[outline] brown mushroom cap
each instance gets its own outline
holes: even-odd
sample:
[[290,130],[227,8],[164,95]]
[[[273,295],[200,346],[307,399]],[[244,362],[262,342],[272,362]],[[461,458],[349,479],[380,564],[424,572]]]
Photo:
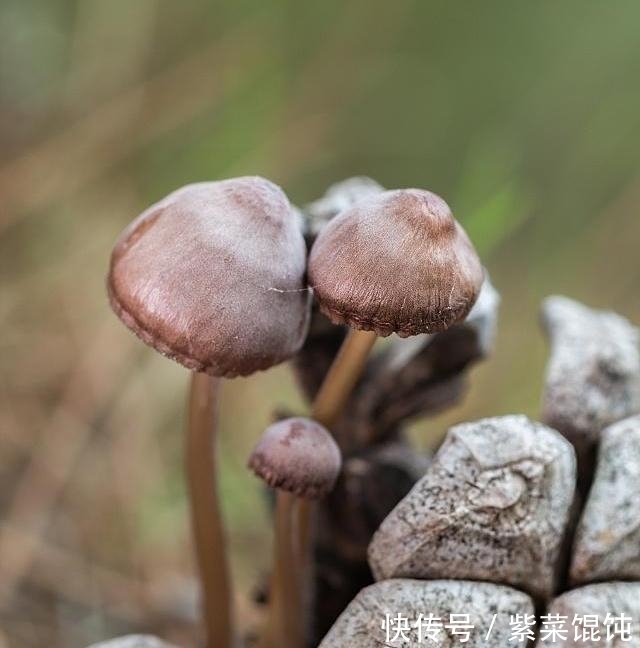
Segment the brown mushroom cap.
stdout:
[[302,345],[308,324],[309,298],[304,281],[306,258],[305,244],[295,215],[284,192],[273,183],[258,177],[245,177],[215,182],[204,182],[186,186],[172,193],[145,211],[123,231],[112,253],[108,284],[111,305],[122,321],[147,344],[190,369],[228,377],[248,374],[274,365],[292,356]]
[[322,310],[334,323],[345,323],[353,328],[374,331],[384,337],[394,332],[403,337],[423,333],[438,332],[465,318],[478,297],[485,273],[476,252],[463,229],[454,218],[448,205],[437,195],[421,189],[404,189],[382,192],[359,202],[330,221],[318,236],[311,250],[308,269],[309,279]]
[[265,481],[271,487],[291,492],[300,497],[311,499],[323,497],[331,491],[339,474],[341,466],[341,453],[331,434],[320,424],[312,420],[304,418],[290,418],[275,423],[267,428],[251,454],[248,464],[255,474]]

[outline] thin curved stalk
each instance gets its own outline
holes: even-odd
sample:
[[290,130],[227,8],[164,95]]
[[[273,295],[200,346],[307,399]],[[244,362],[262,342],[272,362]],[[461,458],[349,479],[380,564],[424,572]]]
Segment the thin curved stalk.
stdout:
[[[348,333],[317,394],[312,407],[311,417],[330,430],[341,414],[351,393],[362,373],[377,337],[374,332],[352,330]],[[315,502],[299,498],[295,503],[295,517],[297,521],[294,532],[294,544],[296,555],[296,571],[299,575],[300,598],[302,602],[301,613],[305,628],[309,627],[309,614],[313,601],[312,583],[313,561],[311,550],[313,544],[312,531],[316,507]]]
[[313,587],[315,571],[315,566],[311,549],[315,530],[317,505],[316,501],[296,498],[293,509],[293,518],[294,522],[292,543],[294,552],[295,566],[298,582],[300,621],[303,629],[301,637],[306,641],[300,645],[304,648],[308,645],[308,639],[313,630],[313,619],[312,615],[315,596],[315,592]]
[[[295,498],[289,493],[278,491],[275,516],[275,558],[269,605],[269,619],[260,644],[262,648],[305,648],[310,623],[309,614],[312,602],[312,575],[313,563],[311,553],[313,520],[315,509],[313,502],[300,498]],[[375,333],[350,330],[316,397],[312,410],[312,417],[326,427],[331,428],[341,413],[366,364],[367,358],[377,338]]]
[[204,373],[192,373],[188,411],[188,423],[186,433],[186,467],[195,551],[201,587],[202,608],[207,648],[235,648],[232,612],[231,590],[225,536],[217,489],[217,444],[216,405],[219,380]]
[[347,335],[320,388],[313,403],[311,417],[330,430],[341,414],[351,393],[362,373],[366,364],[369,354],[377,338],[374,332],[351,329]]
[[294,545],[294,514],[296,502],[296,497],[286,491],[278,491],[276,497],[274,559],[274,572],[270,595],[270,613],[266,645],[276,648],[304,648],[306,639],[305,617],[303,613],[304,600],[300,592],[299,572],[297,568],[297,555]]

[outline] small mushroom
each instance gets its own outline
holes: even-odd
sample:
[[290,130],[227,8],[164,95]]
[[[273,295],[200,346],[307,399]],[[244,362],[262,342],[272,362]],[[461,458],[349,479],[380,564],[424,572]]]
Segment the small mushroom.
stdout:
[[295,533],[296,525],[303,524],[308,532],[308,526],[300,517],[307,515],[307,508],[299,506],[302,501],[325,497],[333,488],[341,468],[341,453],[330,433],[317,422],[303,418],[288,418],[275,423],[267,428],[250,456],[249,465],[253,472],[271,487],[277,490],[275,520],[275,548],[274,575],[270,598],[270,620],[269,637],[272,645],[281,648],[304,648],[308,639],[307,602],[304,594],[309,591],[310,578],[308,557],[304,554],[306,547],[298,544],[299,534]]
[[507,587],[493,584],[451,580],[429,581],[395,579],[380,582],[363,589],[349,605],[320,644],[319,648],[370,648],[374,646],[402,646],[408,648],[427,646],[434,648],[449,648],[454,645],[465,645],[469,648],[503,648],[509,645],[512,618],[527,616],[532,617],[534,613],[532,601],[526,594]]
[[314,405],[314,417],[331,428],[360,375],[377,336],[386,336],[394,332],[402,337],[441,331],[466,317],[478,297],[484,277],[484,271],[472,244],[444,201],[433,193],[416,188],[377,193],[358,202],[335,217],[323,228],[311,248],[308,267],[309,281],[321,310],[334,324],[347,324],[351,329],[317,396]]
[[593,473],[596,447],[601,431],[610,424],[640,412],[640,337],[638,329],[622,317],[612,312],[594,310],[565,297],[553,296],[546,299],[542,306],[542,321],[551,345],[551,354],[548,364],[543,400],[543,421],[566,436],[575,446],[578,458],[579,474],[579,489],[583,496],[587,493]]
[[484,277],[484,272],[477,255],[465,232],[453,217],[447,204],[434,193],[418,189],[405,189],[379,193],[360,201],[330,221],[317,238],[311,250],[309,261],[309,277],[322,311],[336,324],[346,324],[352,328],[386,336],[394,332],[402,337],[445,330],[454,323],[464,319],[477,299]]
[[[550,644],[564,648],[620,648],[624,647],[635,648],[640,647],[640,583],[611,582],[586,586],[565,593],[555,599],[549,606],[546,613],[547,617],[560,620],[565,619],[564,625],[566,638],[553,641],[541,634],[537,645],[541,648]],[[624,614],[629,622],[630,639],[623,639],[620,635],[608,637],[608,632],[615,634],[617,622],[618,630],[623,630],[619,618]],[[587,626],[587,617],[591,618]],[[609,617],[609,624],[604,622]],[[593,635],[590,628],[594,630]]]
[[[377,336],[385,336],[395,332],[402,336],[441,331],[467,316],[478,296],[484,277],[484,271],[475,251],[462,227],[455,220],[447,204],[435,194],[417,188],[373,193],[331,219],[315,239],[310,252],[308,267],[309,284],[313,288],[320,310],[335,324],[344,324],[351,327],[315,398],[311,417],[331,429],[335,424],[363,370]],[[302,523],[300,530],[301,539],[310,536]]]
[[575,457],[571,445],[558,433],[523,416],[505,416],[458,425],[451,428],[425,475],[387,517],[374,536],[369,548],[369,561],[376,579],[405,577],[416,578],[453,578],[491,581],[511,585],[528,592],[537,599],[545,600],[553,594],[563,542],[575,489]]
[[142,341],[193,371],[190,396],[187,435],[187,468],[195,543],[202,585],[208,646],[229,648],[233,643],[228,572],[223,531],[216,491],[215,404],[218,377],[232,377],[266,369],[294,355],[302,345],[308,324],[309,298],[305,283],[306,249],[298,221],[282,189],[260,177],[246,177],[214,182],[203,182],[181,188],[146,210],[123,231],[113,251],[107,285],[111,305],[118,316]]
[[635,416],[608,427],[602,432],[594,481],[577,531],[570,576],[573,583],[584,583],[606,580],[640,580],[640,416]]
[[90,645],[89,648],[177,648],[151,635],[128,635],[110,640]]

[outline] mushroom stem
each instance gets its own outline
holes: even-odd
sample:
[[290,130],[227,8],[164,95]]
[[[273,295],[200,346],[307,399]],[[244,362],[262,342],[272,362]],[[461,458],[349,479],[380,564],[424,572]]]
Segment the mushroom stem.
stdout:
[[[317,394],[312,407],[312,417],[321,424],[330,429],[340,415],[353,389],[364,369],[369,354],[377,338],[376,332],[350,329]],[[299,597],[302,607],[298,616],[303,620],[303,627],[307,630],[309,623],[309,612],[312,596],[311,590],[313,562],[311,553],[312,541],[311,527],[315,511],[315,502],[299,497],[294,504],[294,513],[297,523],[293,531],[296,562],[294,566],[299,576]]]
[[312,553],[313,541],[315,530],[315,516],[318,505],[317,501],[303,498],[296,498],[293,505],[293,514],[294,524],[292,536],[296,574],[298,575],[299,616],[302,627],[302,642],[299,647],[303,648],[307,646],[309,638],[314,631],[313,626],[314,621],[312,617],[315,594],[313,584],[315,580],[315,570],[314,557]]
[[377,338],[376,332],[350,329],[315,398],[312,409],[312,417],[326,427],[330,429],[337,420],[343,409],[351,392],[363,371],[370,351]]
[[319,498],[329,493],[335,484],[341,468],[341,455],[338,445],[328,430],[315,421],[305,418],[296,417],[281,420],[267,427],[249,457],[248,465],[256,475],[277,491],[277,496],[274,517],[274,560],[269,601],[269,613],[259,648],[306,648],[309,635],[309,599],[311,592],[307,554],[302,558],[299,547],[298,508],[300,499]]
[[232,616],[231,591],[224,530],[217,492],[216,431],[216,396],[219,379],[204,373],[193,372],[191,380],[186,445],[186,466],[194,543],[202,593],[202,604],[207,648],[232,648],[234,644]]
[[270,595],[270,611],[267,644],[273,648],[304,648],[306,640],[303,604],[298,577],[299,573],[296,553],[293,542],[294,534],[294,516],[296,497],[287,491],[278,490],[276,498],[274,560],[274,572]]

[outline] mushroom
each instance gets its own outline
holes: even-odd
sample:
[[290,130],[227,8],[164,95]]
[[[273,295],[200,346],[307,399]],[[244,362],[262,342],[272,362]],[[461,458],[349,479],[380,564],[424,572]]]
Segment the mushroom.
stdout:
[[606,580],[640,580],[640,416],[635,416],[612,425],[602,431],[595,476],[576,536],[570,575],[571,581],[575,584]]
[[351,329],[316,399],[313,417],[330,427],[356,382],[377,336],[387,336],[395,332],[401,337],[442,331],[466,317],[478,297],[484,279],[484,271],[472,244],[444,201],[433,193],[417,188],[374,193],[340,213],[321,230],[310,251],[308,271],[309,281],[322,312],[335,324],[347,324]]
[[224,535],[216,491],[215,404],[218,377],[245,376],[289,359],[302,345],[308,324],[309,298],[304,282],[306,250],[298,221],[283,191],[273,183],[258,177],[247,177],[199,183],[180,188],[145,211],[123,231],[112,253],[107,287],[112,308],[124,323],[148,345],[192,370],[186,450],[186,458],[195,545],[203,591],[203,602],[208,645],[227,648],[233,644],[230,597]]
[[307,513],[300,505],[303,501],[321,498],[328,494],[333,487],[341,469],[341,453],[330,433],[315,421],[304,418],[288,418],[273,424],[266,429],[250,456],[249,467],[271,487],[277,489],[275,521],[275,552],[274,571],[270,599],[270,626],[268,632],[270,645],[280,648],[303,648],[307,642],[306,603],[304,597],[309,585],[309,564],[303,548],[296,545],[295,525],[305,522],[300,518]]
[[[320,231],[311,248],[308,266],[308,277],[321,311],[335,324],[346,324],[350,329],[315,398],[311,417],[329,428],[336,422],[363,370],[377,336],[387,336],[394,332],[402,337],[442,331],[466,317],[479,295],[484,277],[484,270],[472,244],[442,198],[428,191],[417,189],[378,191],[376,187],[332,219]],[[299,528],[302,552],[310,551],[304,545],[304,538],[310,537],[304,520],[310,518],[307,511]]]
[[435,456],[425,475],[387,517],[375,534],[369,547],[369,562],[376,579],[397,578],[452,578],[499,582],[527,591],[535,598],[543,601],[553,594],[562,558],[561,550],[567,527],[575,490],[575,458],[572,445],[557,432],[524,416],[504,416],[457,425],[450,429],[444,443]]
[[[402,428],[406,419],[440,410],[460,399],[465,390],[468,366],[491,353],[496,328],[499,297],[486,275],[479,297],[465,320],[438,334],[413,336],[409,338],[394,337],[371,358],[332,432],[346,452],[342,473],[332,493],[318,508],[317,536],[315,542],[316,585],[314,630],[318,642],[346,605],[372,579],[365,554],[371,537],[386,516],[424,474],[429,461],[425,455],[417,454],[406,441]],[[293,363],[299,370],[305,359],[313,361],[317,355],[309,347],[312,331]],[[333,327],[335,332],[343,327]]]
[[525,593],[500,585],[451,580],[425,581],[406,579],[395,579],[380,582],[363,589],[348,606],[322,641],[319,648],[370,648],[374,646],[393,646],[445,648],[460,644],[473,648],[503,648],[510,645],[510,625],[514,618],[533,617],[534,609],[531,599]]

